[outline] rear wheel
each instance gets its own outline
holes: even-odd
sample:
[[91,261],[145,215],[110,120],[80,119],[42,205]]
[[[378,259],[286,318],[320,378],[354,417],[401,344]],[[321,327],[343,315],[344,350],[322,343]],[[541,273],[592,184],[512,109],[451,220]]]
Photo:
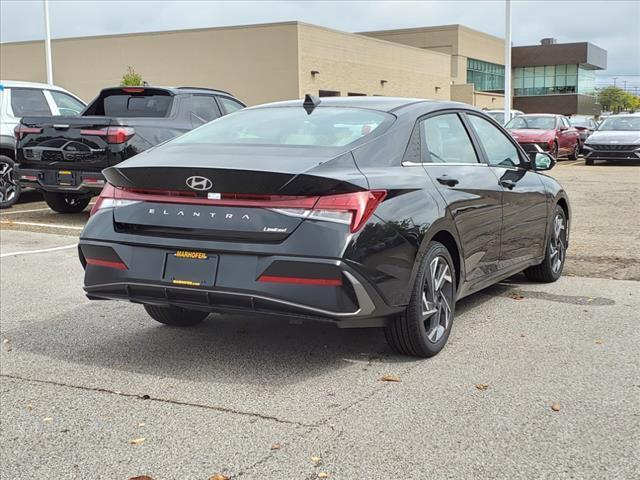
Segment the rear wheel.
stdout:
[[565,261],[567,242],[567,224],[566,215],[562,207],[557,204],[551,226],[551,231],[547,243],[545,257],[541,264],[527,268],[524,272],[527,277],[531,280],[539,282],[551,283],[559,279],[562,273]]
[[17,178],[14,161],[9,157],[4,155],[0,155],[0,209],[9,208],[17,201],[21,190],[19,182]]
[[144,307],[146,311],[154,320],[167,325],[182,327],[187,327],[195,325],[203,321],[210,313],[207,312],[185,309],[173,306],[165,307],[145,304]]
[[594,165],[594,160],[589,158],[588,158],[586,159],[585,160],[585,165],[590,166]]
[[558,160],[558,154],[559,150],[558,149],[558,144],[555,140],[551,148],[548,153],[555,159]]
[[448,340],[454,317],[456,292],[454,264],[447,248],[439,242],[431,242],[421,264],[420,270],[416,278],[410,301],[405,311],[396,318],[392,319],[385,329],[385,336],[391,348],[398,353],[405,355],[424,357],[431,357],[440,352]]
[[57,193],[44,192],[44,199],[48,206],[53,210],[59,213],[78,213],[83,211],[90,202],[90,198],[81,196],[77,194]]

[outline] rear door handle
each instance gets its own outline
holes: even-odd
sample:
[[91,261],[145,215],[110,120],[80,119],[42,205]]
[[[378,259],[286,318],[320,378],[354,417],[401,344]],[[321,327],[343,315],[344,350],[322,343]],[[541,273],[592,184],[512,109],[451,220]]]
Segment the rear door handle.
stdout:
[[445,176],[437,177],[437,181],[442,184],[451,187],[453,187],[459,183],[458,179],[451,178],[444,175]]
[[510,180],[502,180],[501,182],[500,180],[500,185],[510,190],[512,190],[516,185],[516,183]]

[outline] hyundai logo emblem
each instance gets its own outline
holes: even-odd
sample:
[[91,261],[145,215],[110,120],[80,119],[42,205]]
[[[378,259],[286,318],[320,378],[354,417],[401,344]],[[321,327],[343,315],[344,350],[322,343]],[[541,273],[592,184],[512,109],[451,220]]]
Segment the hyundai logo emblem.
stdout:
[[199,176],[191,176],[186,179],[186,185],[192,189],[200,191],[205,191],[209,190],[214,186],[211,180],[205,177]]

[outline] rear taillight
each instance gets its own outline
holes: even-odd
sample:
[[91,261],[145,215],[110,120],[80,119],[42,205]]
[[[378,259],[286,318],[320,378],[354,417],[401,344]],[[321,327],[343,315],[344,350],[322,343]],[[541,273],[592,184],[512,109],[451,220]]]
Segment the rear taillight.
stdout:
[[107,183],[91,210],[91,215],[104,208],[123,206],[145,201],[164,203],[174,203],[208,205],[222,205],[232,207],[241,207],[264,208],[286,215],[312,220],[348,224],[352,233],[359,231],[366,223],[378,206],[385,198],[388,193],[384,190],[375,190],[323,196],[250,195],[232,194],[226,193],[218,194],[216,198],[209,198],[197,197],[191,192],[156,191],[152,190],[133,190],[116,188]]
[[130,127],[115,126],[113,127],[108,127],[100,129],[82,129],[79,134],[86,136],[98,136],[105,137],[108,144],[123,144],[135,135],[135,130]]
[[42,128],[34,127],[29,127],[19,124],[14,128],[14,133],[16,140],[21,140],[25,135],[30,134],[38,134],[42,132]]

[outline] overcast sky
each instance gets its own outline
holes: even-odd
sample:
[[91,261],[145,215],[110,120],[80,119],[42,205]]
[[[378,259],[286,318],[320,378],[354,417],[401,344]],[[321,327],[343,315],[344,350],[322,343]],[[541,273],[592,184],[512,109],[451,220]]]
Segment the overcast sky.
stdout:
[[[498,36],[504,36],[504,1],[463,0],[411,1],[276,1],[107,0],[50,0],[51,33],[54,38],[221,26],[298,20],[350,32],[459,23]],[[555,37],[560,42],[588,41],[608,50],[608,70],[598,76],[598,85],[611,84],[616,76],[620,87],[626,80],[629,91],[636,86],[640,89],[640,0],[591,0],[512,0],[512,32],[514,45],[537,44],[542,37]],[[42,39],[44,35],[42,0],[0,0],[0,42],[7,42]]]

